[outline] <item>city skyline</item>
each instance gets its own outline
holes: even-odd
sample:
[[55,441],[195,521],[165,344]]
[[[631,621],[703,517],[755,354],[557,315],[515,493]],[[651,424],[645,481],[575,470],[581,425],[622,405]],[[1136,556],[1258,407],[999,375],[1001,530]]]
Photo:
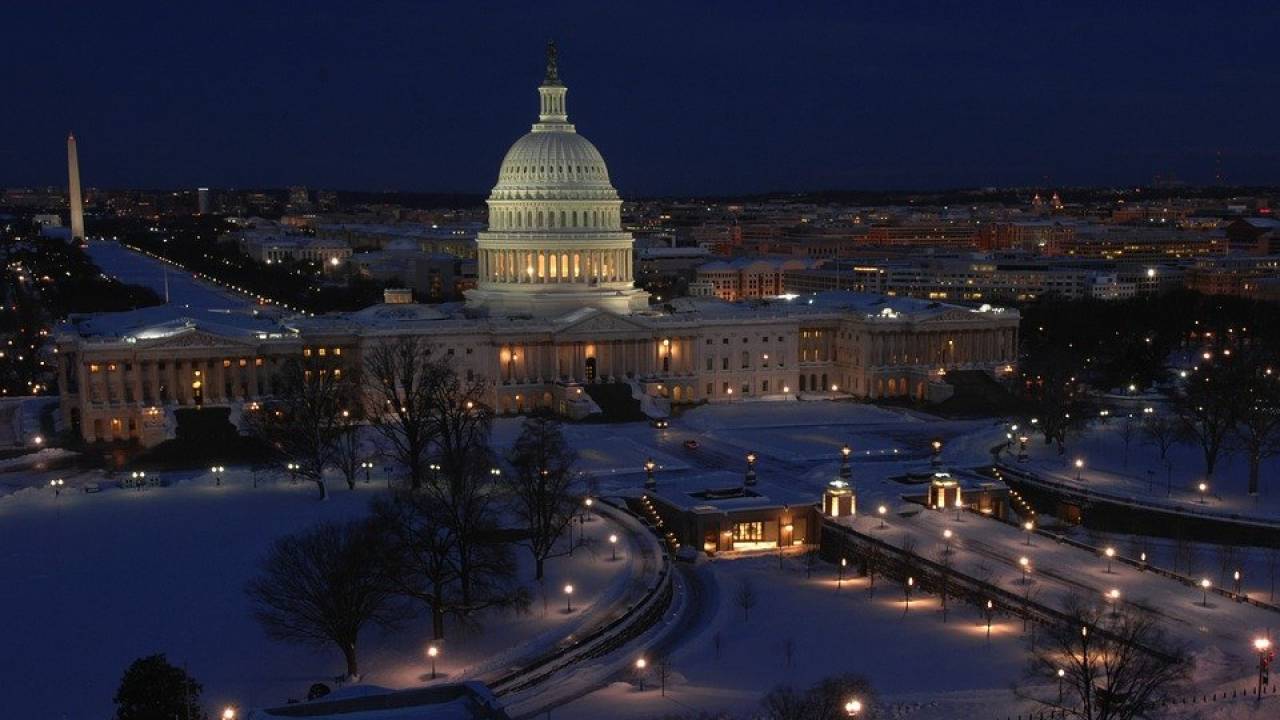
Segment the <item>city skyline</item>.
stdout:
[[35,111],[0,118],[0,186],[65,184],[60,144],[70,130],[80,139],[84,179],[88,187],[319,187],[416,192],[484,192],[500,159],[491,137],[517,137],[535,117],[518,99],[539,73],[536,51],[550,37],[560,44],[577,120],[591,127],[623,196],[697,195],[838,189],[921,189],[992,186],[1128,185],[1175,179],[1195,184],[1270,184],[1280,152],[1266,119],[1274,116],[1276,78],[1266,72],[1265,32],[1274,7],[1236,8],[1233,17],[1205,8],[1054,10],[984,6],[956,10],[823,7],[805,14],[756,4],[729,13],[653,6],[603,10],[562,3],[535,12],[494,6],[471,9],[394,5],[344,10],[322,5],[307,17],[270,9],[225,8],[200,15],[138,5],[92,21],[65,8],[23,8],[25,25],[56,28],[67,53],[40,55],[48,35],[21,36],[2,51],[29,71],[16,76],[9,90]]

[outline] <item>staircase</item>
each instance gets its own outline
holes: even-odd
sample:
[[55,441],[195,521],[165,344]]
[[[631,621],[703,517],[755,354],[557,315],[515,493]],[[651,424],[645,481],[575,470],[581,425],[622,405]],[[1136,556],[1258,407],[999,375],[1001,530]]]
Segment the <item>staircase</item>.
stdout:
[[629,384],[618,382],[612,383],[590,383],[583,386],[587,393],[600,408],[601,414],[590,418],[603,422],[631,422],[645,420],[647,416],[642,410],[640,401],[632,397],[632,390]]

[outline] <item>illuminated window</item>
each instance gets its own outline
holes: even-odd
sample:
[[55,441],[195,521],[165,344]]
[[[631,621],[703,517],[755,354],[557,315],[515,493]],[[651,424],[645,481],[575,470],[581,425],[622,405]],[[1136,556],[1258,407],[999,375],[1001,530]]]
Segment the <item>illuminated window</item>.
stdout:
[[223,368],[230,368],[231,366],[231,359],[227,359],[223,358],[222,364]]
[[89,368],[91,373],[96,373],[100,372],[100,366],[96,364],[90,364]]
[[758,542],[764,540],[764,524],[760,521],[755,521],[751,522],[742,522],[734,523],[733,530],[733,538],[735,541]]
[[238,366],[243,368],[247,366],[247,358],[239,358],[238,362]]
[[333,348],[333,354],[336,356],[341,356],[342,354],[342,348],[338,347],[334,347],[336,348]]
[[340,378],[342,374],[342,372],[341,368],[335,368],[333,372],[335,378]]
[[303,349],[303,353],[304,357],[310,357],[311,355],[311,348],[308,347]]
[[263,366],[264,362],[262,357],[256,357],[254,361],[255,367],[259,367]]
[[111,363],[109,364],[108,365],[108,371],[113,372],[117,371],[117,366],[115,363]]
[[323,347],[318,349],[318,354],[321,358],[322,357],[326,356],[327,352],[325,347],[324,349]]

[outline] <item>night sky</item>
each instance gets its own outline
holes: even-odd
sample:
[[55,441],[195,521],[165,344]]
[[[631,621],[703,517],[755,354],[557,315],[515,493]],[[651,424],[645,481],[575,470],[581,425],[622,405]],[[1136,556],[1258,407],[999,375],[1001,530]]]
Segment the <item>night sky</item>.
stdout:
[[1230,184],[1280,183],[1280,3],[876,2],[872,3],[636,2],[429,3],[425,2],[50,2],[6,2],[0,46],[0,186],[65,184],[64,138],[69,129],[78,135],[84,182],[97,187],[277,187],[289,185],[358,190],[488,191],[507,147],[535,120],[545,41],[557,39],[571,121],[600,148],[623,196],[829,189],[890,189],[974,186],[1144,184],[1161,177],[1210,184],[1219,171]]

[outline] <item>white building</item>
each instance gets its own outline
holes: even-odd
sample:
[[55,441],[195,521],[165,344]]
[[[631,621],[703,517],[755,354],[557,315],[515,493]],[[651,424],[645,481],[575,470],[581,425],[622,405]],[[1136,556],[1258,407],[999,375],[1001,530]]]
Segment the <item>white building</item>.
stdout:
[[425,338],[431,353],[453,357],[458,371],[490,381],[492,406],[502,414],[546,407],[571,416],[583,415],[597,384],[615,382],[672,403],[723,402],[812,394],[932,399],[950,370],[973,369],[997,375],[1013,372],[1017,351],[1018,313],[997,308],[970,309],[921,300],[837,291],[799,299],[732,303],[717,299],[677,299],[669,312],[649,308],[648,293],[633,287],[632,236],[620,228],[620,202],[600,153],[567,122],[564,87],[552,52],[541,88],[540,121],[507,152],[489,201],[489,229],[478,236],[478,285],[464,303],[437,305],[385,303],[356,312],[312,317],[235,316],[184,308],[150,308],[136,312],[73,318],[56,333],[63,418],[89,442],[134,439],[150,446],[172,433],[174,413],[187,406],[227,406],[236,418],[242,407],[271,394],[277,369],[290,356],[321,358],[335,368],[357,372],[363,350],[386,339],[410,335]]

